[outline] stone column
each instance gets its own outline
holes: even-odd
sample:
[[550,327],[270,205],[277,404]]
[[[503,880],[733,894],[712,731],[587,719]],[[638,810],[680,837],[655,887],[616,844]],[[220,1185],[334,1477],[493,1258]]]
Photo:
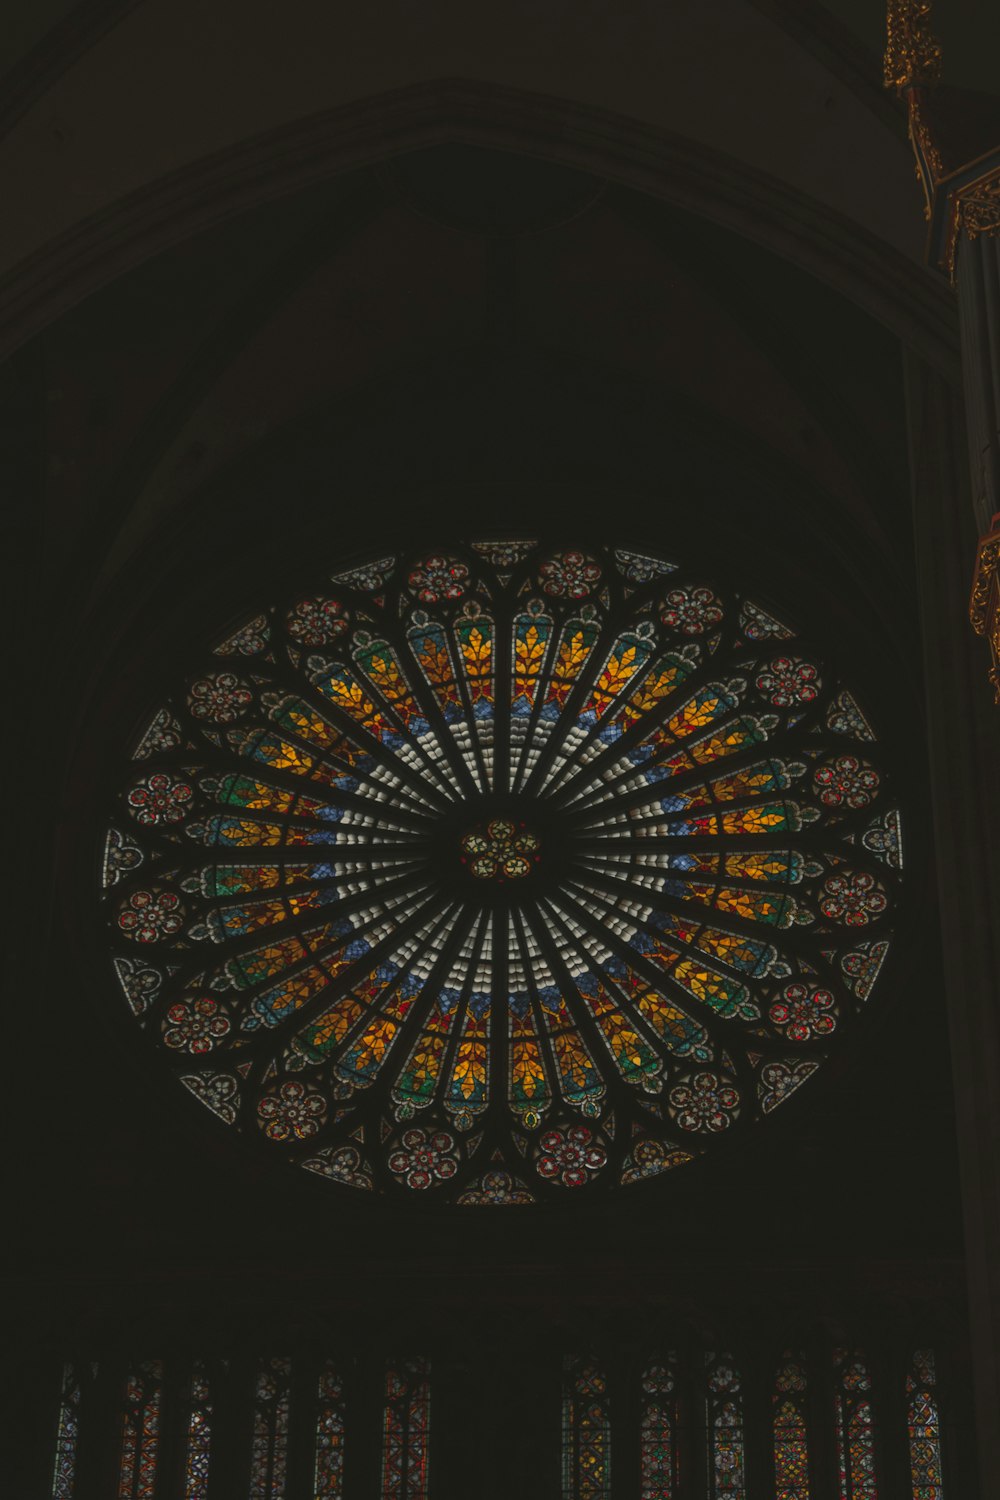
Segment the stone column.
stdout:
[[920,598],[928,730],[929,775],[937,853],[938,900],[942,934],[962,1190],[981,1475],[992,1483],[1000,1468],[1000,1022],[1000,798],[997,794],[997,769],[1000,764],[1000,716],[986,682],[981,647],[968,627],[969,560],[976,554],[976,527],[969,495],[965,409],[959,393],[910,354],[906,368],[915,551]]
[[[977,196],[959,200],[957,214],[966,230],[955,245],[955,276],[958,299],[972,504],[980,537],[969,613],[976,632],[985,637],[990,653],[982,652],[983,669],[993,683],[995,701],[1000,705],[1000,235],[1000,168],[991,180],[996,191],[992,195],[982,188]],[[986,231],[968,235],[978,222]]]
[[969,451],[972,502],[978,533],[983,534],[990,530],[991,519],[1000,508],[1000,236],[982,232],[973,239],[964,236],[957,248],[955,273],[960,321],[961,350]]
[[[1000,516],[1000,436],[1000,145],[987,137],[956,160],[947,147],[956,132],[942,129],[941,98],[934,85],[943,72],[941,46],[931,29],[932,0],[887,0],[886,84],[903,98],[928,221],[927,263],[956,284],[965,398],[911,354],[906,356],[915,547],[921,608],[932,806],[937,848],[937,875],[962,1187],[981,1483],[993,1485],[1000,1468],[1000,1052],[1000,798],[996,792],[1000,749],[1000,710],[991,700],[990,677],[1000,704]],[[989,640],[993,661],[970,631],[968,596],[975,561],[972,624]]]

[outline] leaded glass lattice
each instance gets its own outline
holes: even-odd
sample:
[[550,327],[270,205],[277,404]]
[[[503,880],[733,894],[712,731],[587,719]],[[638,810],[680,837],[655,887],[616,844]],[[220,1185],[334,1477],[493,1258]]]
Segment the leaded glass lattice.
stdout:
[[865,1356],[860,1351],[835,1351],[837,1438],[839,1481],[839,1500],[878,1500],[875,1417],[871,1393],[871,1376]]
[[160,1360],[139,1363],[127,1376],[122,1419],[121,1453],[118,1488],[118,1500],[152,1500],[155,1494],[160,1440],[160,1417],[162,1400],[163,1366]]
[[807,1413],[807,1374],[805,1359],[786,1354],[776,1371],[773,1401],[773,1419],[775,1488],[776,1500],[810,1500]]
[[528,541],[460,543],[316,576],[225,635],[148,718],[125,765],[103,852],[103,896],[119,985],[136,1020],[193,1096],[215,1116],[322,1179],[360,1191],[513,1206],[653,1178],[716,1149],[784,1105],[852,1034],[888,951],[901,867],[900,817],[871,723],[828,661],[775,614],[672,560],[594,546],[554,549]]
[[185,1463],[184,1500],[208,1500],[209,1473],[213,1406],[207,1368],[199,1361],[195,1366],[189,1382]]
[[429,1500],[430,1364],[424,1357],[390,1361],[386,1369],[383,1435],[381,1500]]
[[75,1363],[67,1362],[63,1368],[59,1409],[56,1434],[55,1454],[51,1495],[53,1500],[73,1500],[76,1484],[76,1470],[79,1439],[80,1409],[82,1391],[80,1371]]
[[330,1361],[325,1361],[318,1378],[317,1404],[316,1448],[314,1472],[314,1500],[341,1500],[343,1492],[345,1428],[346,1413],[343,1379],[337,1367]]
[[611,1423],[607,1376],[596,1361],[583,1357],[569,1357],[564,1361],[562,1442],[563,1500],[609,1500],[611,1492]]
[[906,1378],[908,1439],[914,1500],[944,1500],[941,1448],[941,1428],[934,1351],[923,1349],[915,1352]]
[[291,1362],[288,1358],[267,1358],[259,1361],[255,1374],[251,1470],[249,1495],[251,1500],[283,1500],[286,1486],[289,1429]]
[[706,1416],[710,1500],[746,1500],[743,1401],[740,1375],[731,1356],[708,1354],[706,1358],[707,1379]]
[[640,1500],[674,1500],[678,1492],[679,1462],[676,1374],[673,1357],[647,1365],[643,1372],[641,1382],[640,1450]]

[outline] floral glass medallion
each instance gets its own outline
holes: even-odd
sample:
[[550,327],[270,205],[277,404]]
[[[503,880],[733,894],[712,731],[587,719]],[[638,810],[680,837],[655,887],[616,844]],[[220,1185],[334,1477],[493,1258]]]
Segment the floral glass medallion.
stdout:
[[531,872],[533,863],[539,862],[540,839],[523,824],[519,825],[508,819],[493,819],[484,829],[468,833],[461,840],[462,859],[476,879],[512,880],[524,877]]
[[722,1147],[787,1103],[851,1037],[889,948],[902,871],[901,819],[871,722],[830,663],[775,612],[670,559],[622,548],[479,539],[334,568],[231,628],[150,712],[122,768],[102,852],[102,897],[117,980],[135,1021],[193,1098],[219,1121],[340,1188],[467,1205],[524,1205],[657,1178]]

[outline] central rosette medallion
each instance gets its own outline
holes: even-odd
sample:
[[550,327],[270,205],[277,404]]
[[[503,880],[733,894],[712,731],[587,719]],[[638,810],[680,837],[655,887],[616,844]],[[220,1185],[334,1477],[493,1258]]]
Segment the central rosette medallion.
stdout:
[[540,857],[540,838],[522,822],[517,823],[506,818],[495,818],[483,827],[475,828],[460,839],[462,861],[476,879],[502,881],[519,879],[528,875]]

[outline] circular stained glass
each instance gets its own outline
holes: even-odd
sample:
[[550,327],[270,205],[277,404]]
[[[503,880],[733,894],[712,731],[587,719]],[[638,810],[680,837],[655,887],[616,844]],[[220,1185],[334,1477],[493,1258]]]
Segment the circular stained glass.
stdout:
[[528,541],[461,543],[425,556],[388,556],[328,577],[261,612],[217,645],[154,714],[127,764],[104,852],[104,899],[118,980],[136,1020],[191,1094],[223,1121],[321,1177],[362,1190],[475,1204],[525,1204],[662,1175],[731,1141],[794,1095],[850,1033],[887,953],[901,865],[900,821],[867,717],[829,665],[773,613],[673,560],[596,547],[553,550]]

